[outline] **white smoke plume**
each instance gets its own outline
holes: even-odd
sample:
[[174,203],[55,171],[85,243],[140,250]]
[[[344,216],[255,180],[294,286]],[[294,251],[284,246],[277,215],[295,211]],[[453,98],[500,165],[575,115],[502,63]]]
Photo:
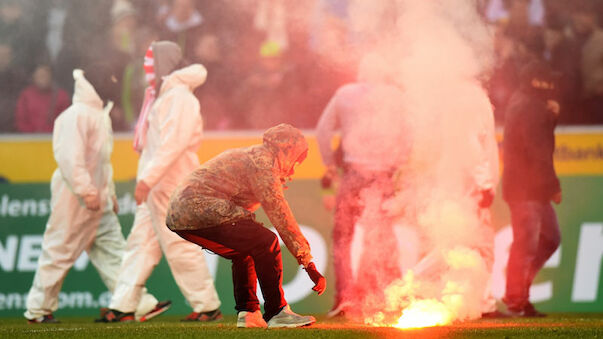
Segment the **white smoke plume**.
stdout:
[[[379,236],[371,235],[380,229],[378,222],[392,222],[414,228],[421,234],[423,259],[411,270],[395,281],[384,291],[375,291],[376,298],[364,296],[362,318],[367,324],[412,327],[448,324],[452,322],[478,318],[481,313],[488,282],[493,238],[485,213],[478,208],[479,190],[485,186],[496,187],[498,167],[493,131],[494,127],[491,107],[486,91],[481,87],[480,79],[489,69],[492,59],[492,34],[477,12],[474,0],[397,0],[396,5],[396,31],[382,32],[375,49],[391,66],[392,79],[403,89],[405,123],[412,132],[405,137],[411,150],[396,175],[396,194],[387,201],[381,201],[381,188],[375,187],[362,193],[366,208],[358,224],[376,225],[365,229],[365,244],[373,249],[363,253],[362,262],[378,262],[388,255],[379,251]],[[401,127],[386,121],[382,121],[384,133]],[[356,10],[355,20],[363,21],[362,12],[372,16],[376,11]],[[374,23],[374,17],[366,17],[367,26]],[[385,209],[388,219],[381,215]]]

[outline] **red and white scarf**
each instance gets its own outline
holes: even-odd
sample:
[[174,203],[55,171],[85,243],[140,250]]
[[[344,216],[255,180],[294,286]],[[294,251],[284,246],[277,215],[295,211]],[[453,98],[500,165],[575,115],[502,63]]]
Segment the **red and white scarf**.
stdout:
[[135,133],[133,144],[134,149],[139,153],[141,153],[144,147],[146,140],[146,135],[148,127],[148,116],[152,106],[156,98],[156,92],[155,88],[156,84],[156,77],[154,67],[154,59],[152,47],[150,45],[145,55],[143,68],[145,72],[145,79],[149,85],[145,91],[144,99],[137,123],[136,122]]

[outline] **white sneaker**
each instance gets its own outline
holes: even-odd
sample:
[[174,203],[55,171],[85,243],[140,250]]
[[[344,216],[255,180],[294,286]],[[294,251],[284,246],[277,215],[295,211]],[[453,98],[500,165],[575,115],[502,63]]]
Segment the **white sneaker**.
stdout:
[[303,316],[295,313],[291,310],[289,305],[287,305],[276,315],[271,318],[268,322],[268,328],[280,328],[282,327],[289,328],[299,327],[313,324],[317,320],[312,316]]
[[237,326],[239,328],[266,328],[267,325],[262,316],[262,313],[258,310],[253,312],[242,311],[238,313]]

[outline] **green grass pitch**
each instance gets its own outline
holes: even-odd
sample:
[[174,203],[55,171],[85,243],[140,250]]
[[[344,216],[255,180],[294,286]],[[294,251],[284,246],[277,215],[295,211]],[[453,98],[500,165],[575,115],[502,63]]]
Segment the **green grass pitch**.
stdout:
[[10,318],[0,319],[0,338],[164,338],[226,338],[230,339],[243,338],[413,338],[570,338],[603,338],[603,314],[594,314],[550,314],[547,318],[531,319],[511,319],[481,320],[461,323],[449,326],[409,330],[401,330],[393,328],[378,328],[349,323],[342,320],[333,320],[318,316],[318,322],[311,327],[292,329],[236,329],[236,316],[227,316],[222,321],[208,324],[179,322],[180,317],[171,315],[163,315],[144,323],[98,324],[92,322],[92,318],[74,317],[61,318],[62,324],[27,324],[23,318]]

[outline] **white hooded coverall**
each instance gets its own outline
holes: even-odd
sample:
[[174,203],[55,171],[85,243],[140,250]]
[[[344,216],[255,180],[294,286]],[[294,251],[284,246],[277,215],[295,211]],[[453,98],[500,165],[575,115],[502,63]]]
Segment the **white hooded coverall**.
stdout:
[[202,65],[196,64],[175,71],[165,78],[158,97],[152,107],[149,115],[146,139],[138,165],[137,182],[144,181],[151,189],[146,201],[137,207],[133,228],[127,239],[127,250],[123,260],[118,280],[118,285],[110,303],[110,308],[123,312],[132,312],[138,303],[143,286],[164,253],[176,282],[184,296],[195,312],[201,313],[219,309],[220,301],[216,291],[201,248],[195,244],[187,241],[168,229],[165,222],[170,195],[182,179],[199,166],[197,151],[202,139],[202,121],[199,102],[191,92],[205,82],[207,71]]
[[[58,167],[54,172],[51,181],[51,213],[43,236],[42,251],[32,285],[27,298],[25,317],[31,319],[50,314],[58,309],[58,295],[66,275],[78,257],[85,250],[109,291],[114,291],[117,276],[126,244],[118,219],[113,210],[112,197],[115,193],[110,159],[113,144],[110,115],[111,103],[103,110],[103,102],[92,86],[85,78],[81,70],[75,70],[73,74],[75,80],[74,103],[55,120],[53,134],[53,151]],[[141,315],[153,309],[158,301],[152,296],[144,292],[141,303],[137,304],[136,314]],[[97,211],[88,210],[83,201],[85,195],[99,195],[102,207]]]
[[[463,133],[453,143],[463,150],[463,168],[467,170],[464,186],[476,207],[477,218],[479,222],[478,234],[474,236],[474,248],[480,253],[490,275],[490,280],[494,261],[494,230],[491,218],[490,207],[482,208],[478,206],[481,199],[481,191],[490,191],[493,195],[497,189],[499,178],[499,159],[495,131],[494,115],[491,104],[480,85],[470,82],[458,84],[455,90],[459,99],[456,102],[457,107],[447,107],[452,112],[463,112],[465,118],[459,121],[463,128],[455,127]],[[435,248],[422,258],[412,269],[415,275],[439,276],[442,263],[439,248]],[[492,281],[488,281],[481,307],[482,313],[492,312],[496,310],[496,301],[492,294],[491,285]]]

